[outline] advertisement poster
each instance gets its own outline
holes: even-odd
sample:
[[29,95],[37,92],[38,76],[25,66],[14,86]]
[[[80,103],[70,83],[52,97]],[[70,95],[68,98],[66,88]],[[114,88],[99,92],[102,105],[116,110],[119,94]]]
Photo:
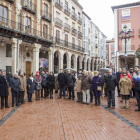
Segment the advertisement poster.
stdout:
[[39,61],[39,68],[43,70],[44,68],[44,70],[48,70],[49,64],[49,63],[48,59],[42,58],[40,58]]

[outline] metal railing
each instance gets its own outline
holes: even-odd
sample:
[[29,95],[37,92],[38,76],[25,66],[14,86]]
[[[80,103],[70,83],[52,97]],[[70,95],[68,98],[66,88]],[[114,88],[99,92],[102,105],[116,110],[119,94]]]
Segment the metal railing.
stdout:
[[69,8],[66,6],[64,6],[64,12],[70,15],[70,8]]
[[78,31],[78,37],[82,37],[82,32]]
[[55,0],[55,6],[56,6],[61,9],[63,8],[63,3],[59,0]]
[[[126,51],[135,51],[135,45],[126,45]],[[118,47],[118,51],[123,51],[124,53],[125,49],[125,45],[120,46]]]
[[73,34],[77,35],[77,30],[73,27],[72,26],[71,30]]
[[50,21],[52,20],[52,14],[51,14],[44,10],[42,10],[42,18],[47,20]]
[[23,8],[33,13],[36,13],[36,5],[35,4],[30,1],[32,0],[22,0],[22,4]]
[[63,25],[63,21],[58,18],[55,18],[55,24],[58,26],[62,27]]
[[30,27],[32,26],[27,26],[16,22],[2,17],[0,17],[0,28],[6,29],[6,30],[10,31],[23,35],[31,36],[37,39],[44,39],[44,40],[53,42],[53,37],[51,35],[47,34],[44,32],[42,32],[33,28]]
[[64,23],[64,28],[65,30],[70,31],[70,25],[66,23]]
[[55,43],[59,45],[61,45],[68,48],[78,51],[83,52],[86,50],[80,46],[76,45],[65,40],[62,40],[58,38],[55,38]]
[[15,0],[5,0],[13,4]]
[[81,25],[82,23],[82,18],[80,17],[78,17],[78,21]]
[[71,15],[74,20],[77,20],[77,14],[74,12],[72,12]]

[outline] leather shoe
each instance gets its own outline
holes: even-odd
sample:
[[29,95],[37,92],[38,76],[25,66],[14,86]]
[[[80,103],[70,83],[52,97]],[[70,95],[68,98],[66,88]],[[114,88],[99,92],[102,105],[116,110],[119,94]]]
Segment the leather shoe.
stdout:
[[16,104],[16,106],[19,106],[19,104]]
[[1,109],[5,108],[3,107],[5,106],[1,106]]
[[89,105],[89,103],[86,104]]
[[108,107],[104,107],[106,108],[110,108],[110,106],[106,106]]
[[136,109],[135,112],[136,112],[140,111],[140,109]]
[[5,106],[5,108],[9,108],[9,106]]

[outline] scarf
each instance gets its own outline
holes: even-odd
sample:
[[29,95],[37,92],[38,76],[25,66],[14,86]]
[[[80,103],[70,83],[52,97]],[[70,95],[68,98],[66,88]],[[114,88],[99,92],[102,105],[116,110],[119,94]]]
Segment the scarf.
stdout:
[[41,79],[39,75],[36,75],[37,82],[41,81]]
[[3,76],[6,81],[7,85],[8,83],[6,76]]
[[33,77],[31,78],[30,76],[30,79],[33,83]]

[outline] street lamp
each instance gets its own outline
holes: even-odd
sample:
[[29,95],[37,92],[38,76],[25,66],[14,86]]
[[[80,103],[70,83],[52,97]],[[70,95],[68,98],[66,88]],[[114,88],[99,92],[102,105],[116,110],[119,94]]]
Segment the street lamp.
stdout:
[[25,49],[26,47],[26,51],[28,51],[28,45],[26,43]]
[[3,38],[1,41],[1,46],[4,47],[5,42]]
[[127,30],[127,26],[125,24],[123,28],[123,29],[120,33],[121,40],[125,39],[125,68],[127,68],[127,59],[126,46],[127,40],[128,38],[128,41],[131,36],[132,30],[128,29],[130,30]]

